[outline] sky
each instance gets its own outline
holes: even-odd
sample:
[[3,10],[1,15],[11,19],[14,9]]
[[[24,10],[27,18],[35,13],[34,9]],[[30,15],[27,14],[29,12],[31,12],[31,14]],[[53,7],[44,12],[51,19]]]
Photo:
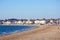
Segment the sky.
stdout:
[[37,19],[40,18],[38,19],[43,18],[60,18],[60,0],[0,0],[0,19],[7,19],[11,18],[24,19]]

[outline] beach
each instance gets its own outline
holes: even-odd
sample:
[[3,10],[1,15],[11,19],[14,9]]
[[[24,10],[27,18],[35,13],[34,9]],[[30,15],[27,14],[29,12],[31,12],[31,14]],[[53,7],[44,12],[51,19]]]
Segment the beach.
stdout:
[[0,40],[60,40],[60,26],[54,25],[49,26],[47,25],[33,25],[35,26],[39,26],[39,27],[34,29],[22,32],[20,32],[8,35],[2,36],[1,35]]

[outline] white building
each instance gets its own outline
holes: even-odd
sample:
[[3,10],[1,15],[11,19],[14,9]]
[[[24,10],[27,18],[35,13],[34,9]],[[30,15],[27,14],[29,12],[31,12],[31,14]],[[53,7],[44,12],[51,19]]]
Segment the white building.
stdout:
[[56,24],[55,21],[56,20],[50,19],[48,23],[48,25],[52,25]]
[[29,20],[25,22],[27,23],[25,24],[32,24],[33,22]]
[[50,23],[53,23],[55,21],[51,20],[50,19]]
[[8,25],[12,23],[10,21],[6,21],[2,23]]
[[46,24],[46,21],[44,20],[35,20],[34,23],[37,24]]
[[17,21],[17,24],[23,24],[23,22],[21,21]]

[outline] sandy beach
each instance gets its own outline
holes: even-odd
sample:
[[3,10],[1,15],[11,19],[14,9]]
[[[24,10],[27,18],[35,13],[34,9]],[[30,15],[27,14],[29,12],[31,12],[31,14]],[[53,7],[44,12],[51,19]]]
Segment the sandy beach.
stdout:
[[60,40],[60,26],[53,26],[41,25],[37,25],[35,26],[39,26],[39,27],[32,30],[24,31],[25,32],[20,32],[8,35],[0,37],[0,40]]

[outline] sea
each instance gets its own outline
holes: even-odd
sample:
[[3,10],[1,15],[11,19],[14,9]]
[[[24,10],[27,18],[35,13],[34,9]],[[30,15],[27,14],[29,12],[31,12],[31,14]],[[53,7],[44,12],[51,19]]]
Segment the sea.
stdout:
[[29,30],[36,28],[35,26],[27,26],[19,25],[21,26],[17,25],[13,26],[15,25],[0,25],[0,36],[6,35],[18,32],[21,32]]

